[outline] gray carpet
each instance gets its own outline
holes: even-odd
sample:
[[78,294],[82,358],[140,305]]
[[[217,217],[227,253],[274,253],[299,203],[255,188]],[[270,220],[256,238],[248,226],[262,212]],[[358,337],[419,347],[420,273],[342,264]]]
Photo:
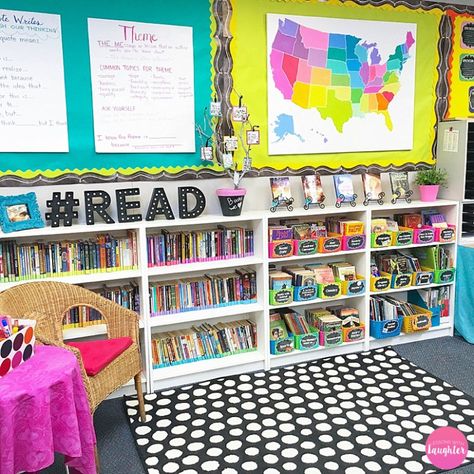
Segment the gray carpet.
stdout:
[[[460,338],[451,338],[447,337],[428,341],[418,342],[394,347],[400,354],[422,368],[447,381],[470,395],[474,397],[474,345],[470,345]],[[123,409],[121,398],[101,403],[95,415],[94,422],[98,440],[101,474],[143,474],[144,470],[136,451]],[[65,472],[58,459],[55,465],[41,472],[49,474],[61,474]],[[474,464],[463,468],[452,470],[449,474],[474,474]]]

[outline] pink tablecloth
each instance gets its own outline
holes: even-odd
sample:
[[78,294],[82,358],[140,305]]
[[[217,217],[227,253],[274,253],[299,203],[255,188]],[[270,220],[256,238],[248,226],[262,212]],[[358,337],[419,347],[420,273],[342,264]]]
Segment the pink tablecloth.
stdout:
[[54,347],[37,346],[35,355],[10,373],[0,379],[0,474],[15,474],[21,471],[35,472],[50,465],[54,462],[54,451],[65,455],[67,465],[77,472],[84,474],[96,474],[94,450],[96,440],[87,397],[76,358],[70,351]]

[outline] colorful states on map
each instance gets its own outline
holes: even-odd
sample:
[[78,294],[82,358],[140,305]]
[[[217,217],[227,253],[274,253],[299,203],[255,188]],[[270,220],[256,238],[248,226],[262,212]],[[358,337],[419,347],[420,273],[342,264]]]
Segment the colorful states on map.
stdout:
[[[284,98],[305,109],[316,108],[323,119],[330,118],[338,131],[342,133],[343,125],[354,116],[363,117],[368,113],[378,113],[384,115],[386,126],[390,131],[394,128],[388,111],[388,107],[400,88],[400,76],[403,66],[409,57],[409,51],[414,42],[411,32],[407,33],[405,43],[396,46],[393,54],[383,63],[376,43],[370,43],[351,35],[328,33],[306,27],[288,19],[279,21],[279,28],[272,45],[270,61],[275,86],[282,93]],[[280,140],[289,135],[295,135],[293,118],[284,114],[279,117],[275,131]]]
[[294,136],[298,138],[302,143],[304,140],[300,135],[296,134],[294,126],[294,120],[292,116],[287,114],[280,114],[277,118],[274,129],[274,133],[276,134],[277,138],[277,142],[282,140],[289,136]]

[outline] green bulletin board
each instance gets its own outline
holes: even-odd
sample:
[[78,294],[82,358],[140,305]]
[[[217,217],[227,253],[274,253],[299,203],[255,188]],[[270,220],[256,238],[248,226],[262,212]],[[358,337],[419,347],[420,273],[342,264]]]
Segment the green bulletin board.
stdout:
[[14,175],[22,180],[36,180],[39,175],[51,182],[65,178],[77,182],[80,176],[90,180],[113,179],[119,175],[130,178],[141,171],[140,176],[161,174],[176,175],[183,171],[202,169],[199,151],[199,142],[196,136],[196,152],[183,154],[99,154],[95,153],[94,140],[87,18],[126,20],[149,23],[189,26],[193,28],[195,106],[196,121],[201,119],[204,108],[208,106],[211,95],[211,25],[209,0],[84,0],[76,2],[56,0],[2,0],[1,9],[57,14],[61,16],[69,143],[69,153],[0,153],[0,178]]

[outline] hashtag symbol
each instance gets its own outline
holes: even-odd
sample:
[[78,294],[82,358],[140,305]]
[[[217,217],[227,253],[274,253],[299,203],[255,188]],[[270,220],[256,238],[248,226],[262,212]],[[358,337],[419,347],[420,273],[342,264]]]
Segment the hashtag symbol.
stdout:
[[45,214],[45,218],[51,221],[51,227],[59,227],[62,220],[64,226],[72,226],[72,219],[78,219],[78,212],[73,209],[79,205],[79,200],[74,198],[74,192],[65,192],[65,198],[61,199],[61,192],[53,192],[52,199],[46,202],[46,206],[52,210]]

